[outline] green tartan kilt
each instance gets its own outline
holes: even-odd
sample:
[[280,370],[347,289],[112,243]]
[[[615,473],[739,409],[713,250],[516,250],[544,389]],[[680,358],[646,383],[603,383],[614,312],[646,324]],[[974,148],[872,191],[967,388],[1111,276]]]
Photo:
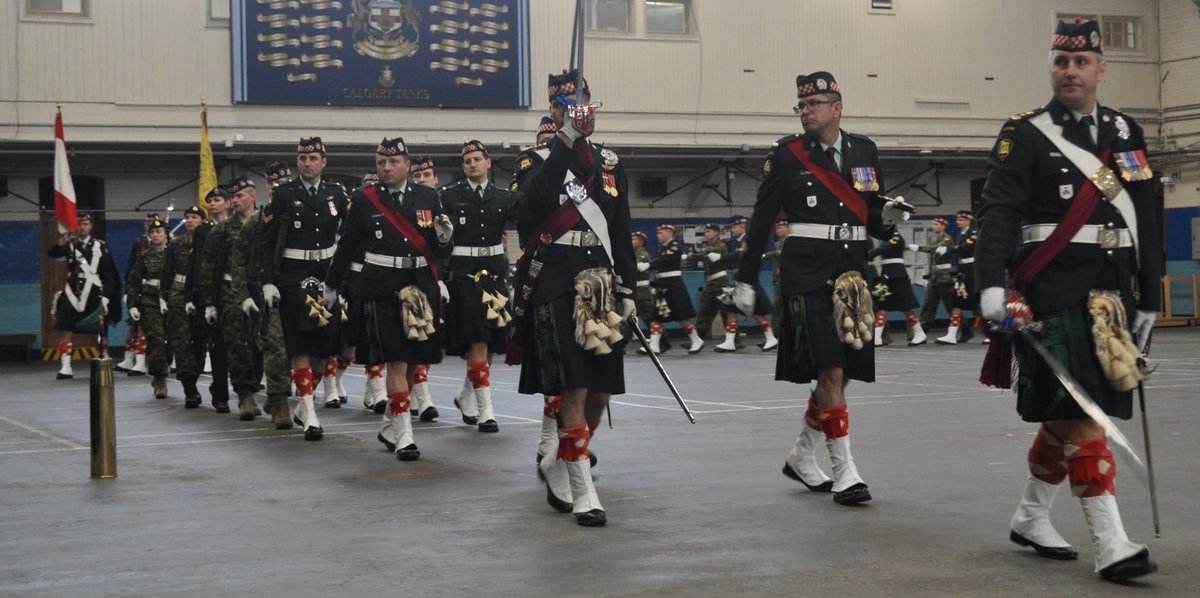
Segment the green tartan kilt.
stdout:
[[779,331],[779,345],[777,352],[775,379],[800,384],[807,384],[817,379],[820,370],[842,368],[846,379],[867,382],[875,382],[874,341],[864,342],[863,349],[856,350],[841,341],[834,325],[832,291],[830,287],[824,286],[816,291],[783,297],[783,316]]
[[[1042,343],[1106,414],[1113,418],[1128,419],[1132,417],[1132,391],[1120,392],[1113,390],[1105,377],[1097,358],[1091,330],[1092,320],[1085,307],[1081,305],[1057,311],[1035,315],[1044,324],[1040,334]],[[1084,419],[1088,417],[1070,395],[1033,347],[1019,336],[1014,336],[1014,351],[1019,369],[1017,384],[1017,411],[1025,421],[1034,422],[1064,419]]]

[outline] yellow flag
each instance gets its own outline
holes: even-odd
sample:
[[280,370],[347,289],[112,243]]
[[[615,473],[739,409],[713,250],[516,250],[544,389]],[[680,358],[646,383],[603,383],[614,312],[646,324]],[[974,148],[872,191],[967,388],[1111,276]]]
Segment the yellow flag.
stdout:
[[207,220],[211,218],[206,199],[207,194],[218,186],[214,160],[209,140],[207,121],[207,109],[203,106],[201,114],[201,129],[200,158],[198,184],[199,190],[198,205],[204,212]]

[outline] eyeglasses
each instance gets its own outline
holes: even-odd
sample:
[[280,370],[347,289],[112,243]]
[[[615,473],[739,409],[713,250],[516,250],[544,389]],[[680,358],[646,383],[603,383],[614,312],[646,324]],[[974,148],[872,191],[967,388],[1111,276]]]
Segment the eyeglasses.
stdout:
[[826,100],[815,100],[811,100],[798,102],[796,106],[793,109],[795,113],[799,114],[804,110],[815,111],[822,105],[832,104],[836,101]]

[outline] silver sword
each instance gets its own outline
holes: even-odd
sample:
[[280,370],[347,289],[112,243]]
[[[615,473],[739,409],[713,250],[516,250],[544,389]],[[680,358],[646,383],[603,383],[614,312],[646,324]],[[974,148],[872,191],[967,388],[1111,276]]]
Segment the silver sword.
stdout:
[[671,392],[688,419],[692,424],[696,424],[696,419],[670,377],[661,363],[657,355],[652,351],[648,340],[635,321],[629,323],[634,335],[639,341]]

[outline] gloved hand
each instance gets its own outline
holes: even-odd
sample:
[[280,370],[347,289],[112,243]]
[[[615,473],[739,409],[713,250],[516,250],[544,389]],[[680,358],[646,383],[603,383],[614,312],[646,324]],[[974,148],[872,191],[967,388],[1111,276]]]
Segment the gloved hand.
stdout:
[[159,298],[159,309],[161,314],[165,315],[168,313],[169,307],[167,301],[163,298]]
[[105,310],[107,310],[110,303],[110,299],[107,297],[102,295],[101,298],[102,305]]
[[910,212],[899,207],[904,198],[899,196],[886,202],[881,212],[881,217],[882,223],[886,226],[890,226],[895,224],[900,221],[908,221],[910,217]]
[[751,284],[737,281],[734,293],[734,304],[737,309],[747,316],[752,316],[755,302],[755,292],[754,288]]
[[275,308],[279,305],[281,297],[280,292],[277,286],[273,284],[267,283],[262,286],[264,300],[267,306],[271,308]]
[[447,286],[444,281],[438,280],[439,291],[441,296],[444,301],[448,304],[450,301],[450,294]]
[[188,316],[192,316],[196,311],[196,307],[194,303],[190,301],[185,303],[185,312]]
[[337,304],[340,299],[336,289],[329,285],[323,285],[323,295],[325,302],[325,309],[332,311],[334,306]]
[[1134,320],[1132,330],[1139,352],[1145,354],[1148,340],[1157,316],[1156,312],[1145,310],[1137,310]]
[[715,252],[709,252],[706,256],[709,261],[714,263],[720,260],[722,254]]
[[245,298],[241,304],[241,308],[244,314],[248,316],[254,314],[259,313],[259,309],[252,298]]
[[650,267],[650,262],[638,262],[636,266],[638,272],[643,272],[648,271]]
[[936,255],[941,256],[946,254],[949,248],[943,245],[936,248],[934,252]]
[[920,250],[920,246],[914,243],[909,243],[906,248],[910,251],[915,252],[919,252]]
[[437,240],[440,245],[445,245],[449,243],[452,237],[454,228],[448,216],[442,213],[434,222],[434,227]]
[[563,136],[572,147],[577,140],[589,136],[594,132],[596,121],[596,104],[567,106],[564,122],[558,133]]
[[980,294],[980,303],[981,313],[985,319],[995,322],[1002,322],[1006,316],[1006,296],[1004,287],[989,287],[982,290]]
[[210,325],[215,325],[217,321],[218,317],[216,308],[213,306],[207,306],[205,310],[205,321]]
[[136,322],[139,321],[141,316],[139,308],[135,307],[130,307],[128,310],[131,319]]
[[631,298],[625,297],[620,300],[620,314],[623,320],[632,320],[636,318],[636,302]]

